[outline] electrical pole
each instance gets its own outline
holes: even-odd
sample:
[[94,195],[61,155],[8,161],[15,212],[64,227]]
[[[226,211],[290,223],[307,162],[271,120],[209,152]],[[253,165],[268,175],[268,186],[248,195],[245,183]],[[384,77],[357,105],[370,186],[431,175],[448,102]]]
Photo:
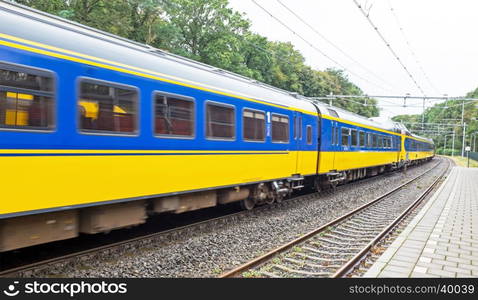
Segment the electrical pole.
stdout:
[[461,121],[463,128],[463,140],[461,156],[464,157],[465,137],[465,131],[464,114],[464,101],[462,101],[462,112]]
[[473,137],[473,152],[476,152],[476,132],[475,135]]
[[444,149],[443,154],[446,155],[446,140],[447,136],[445,133],[444,147]]
[[423,98],[423,102],[422,117],[422,131],[424,128],[424,121],[425,105],[425,98]]
[[452,158],[454,156],[455,144],[455,132],[453,132],[453,136],[452,147]]

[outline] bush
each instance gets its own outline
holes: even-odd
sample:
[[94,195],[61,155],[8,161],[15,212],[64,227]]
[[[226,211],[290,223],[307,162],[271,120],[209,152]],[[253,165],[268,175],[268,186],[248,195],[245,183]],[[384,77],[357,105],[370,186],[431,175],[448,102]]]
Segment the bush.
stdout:
[[453,149],[445,149],[439,148],[438,150],[437,148],[436,154],[451,156],[453,152],[453,155],[461,155],[461,151],[455,149],[454,152],[453,151]]

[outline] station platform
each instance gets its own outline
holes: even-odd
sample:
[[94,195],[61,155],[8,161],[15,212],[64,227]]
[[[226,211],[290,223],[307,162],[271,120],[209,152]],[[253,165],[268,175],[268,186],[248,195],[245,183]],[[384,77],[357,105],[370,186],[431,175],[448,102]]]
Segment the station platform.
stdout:
[[446,180],[395,240],[364,275],[364,277],[478,277],[478,168],[453,167]]

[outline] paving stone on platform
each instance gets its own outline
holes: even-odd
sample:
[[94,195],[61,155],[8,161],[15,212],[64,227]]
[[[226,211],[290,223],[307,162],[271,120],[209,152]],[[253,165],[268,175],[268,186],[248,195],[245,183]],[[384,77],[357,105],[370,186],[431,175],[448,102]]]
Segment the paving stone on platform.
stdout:
[[478,184],[478,169],[470,169],[458,167],[454,167],[447,179],[398,237],[393,244],[394,248],[386,250],[382,256],[377,260],[382,272],[368,273],[369,277],[375,275],[382,277],[399,277],[408,271],[410,277],[478,277]]

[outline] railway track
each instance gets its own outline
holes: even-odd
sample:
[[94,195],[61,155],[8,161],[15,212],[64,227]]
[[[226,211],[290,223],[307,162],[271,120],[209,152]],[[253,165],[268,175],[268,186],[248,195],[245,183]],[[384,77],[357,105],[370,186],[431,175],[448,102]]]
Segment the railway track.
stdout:
[[[27,277],[36,272],[57,265],[61,265],[77,261],[81,262],[95,259],[103,254],[126,251],[132,250],[161,242],[165,242],[172,241],[182,236],[189,235],[196,229],[207,228],[221,224],[226,224],[254,213],[255,214],[272,209],[271,206],[256,207],[253,211],[242,211],[231,213],[218,217],[162,231],[127,239],[121,241],[93,247],[85,250],[76,251],[56,257],[37,261],[23,265],[0,270],[0,277]],[[285,205],[299,201],[309,200],[318,197],[321,193],[310,193],[289,199],[279,205]],[[365,183],[377,177],[372,177],[357,181],[357,183]],[[394,173],[387,173],[381,176],[386,176]],[[430,169],[430,170],[436,167],[439,163]]]
[[228,272],[221,274],[219,278],[238,277],[264,277],[269,278],[292,277],[344,277],[350,272],[370,253],[374,246],[385,237],[415,208],[423,201],[426,197],[441,181],[451,165],[450,161],[437,178],[416,198],[411,201],[397,201],[393,198],[399,191],[416,183],[422,177],[436,169],[443,161],[433,167],[394,189],[358,208],[296,239]]

